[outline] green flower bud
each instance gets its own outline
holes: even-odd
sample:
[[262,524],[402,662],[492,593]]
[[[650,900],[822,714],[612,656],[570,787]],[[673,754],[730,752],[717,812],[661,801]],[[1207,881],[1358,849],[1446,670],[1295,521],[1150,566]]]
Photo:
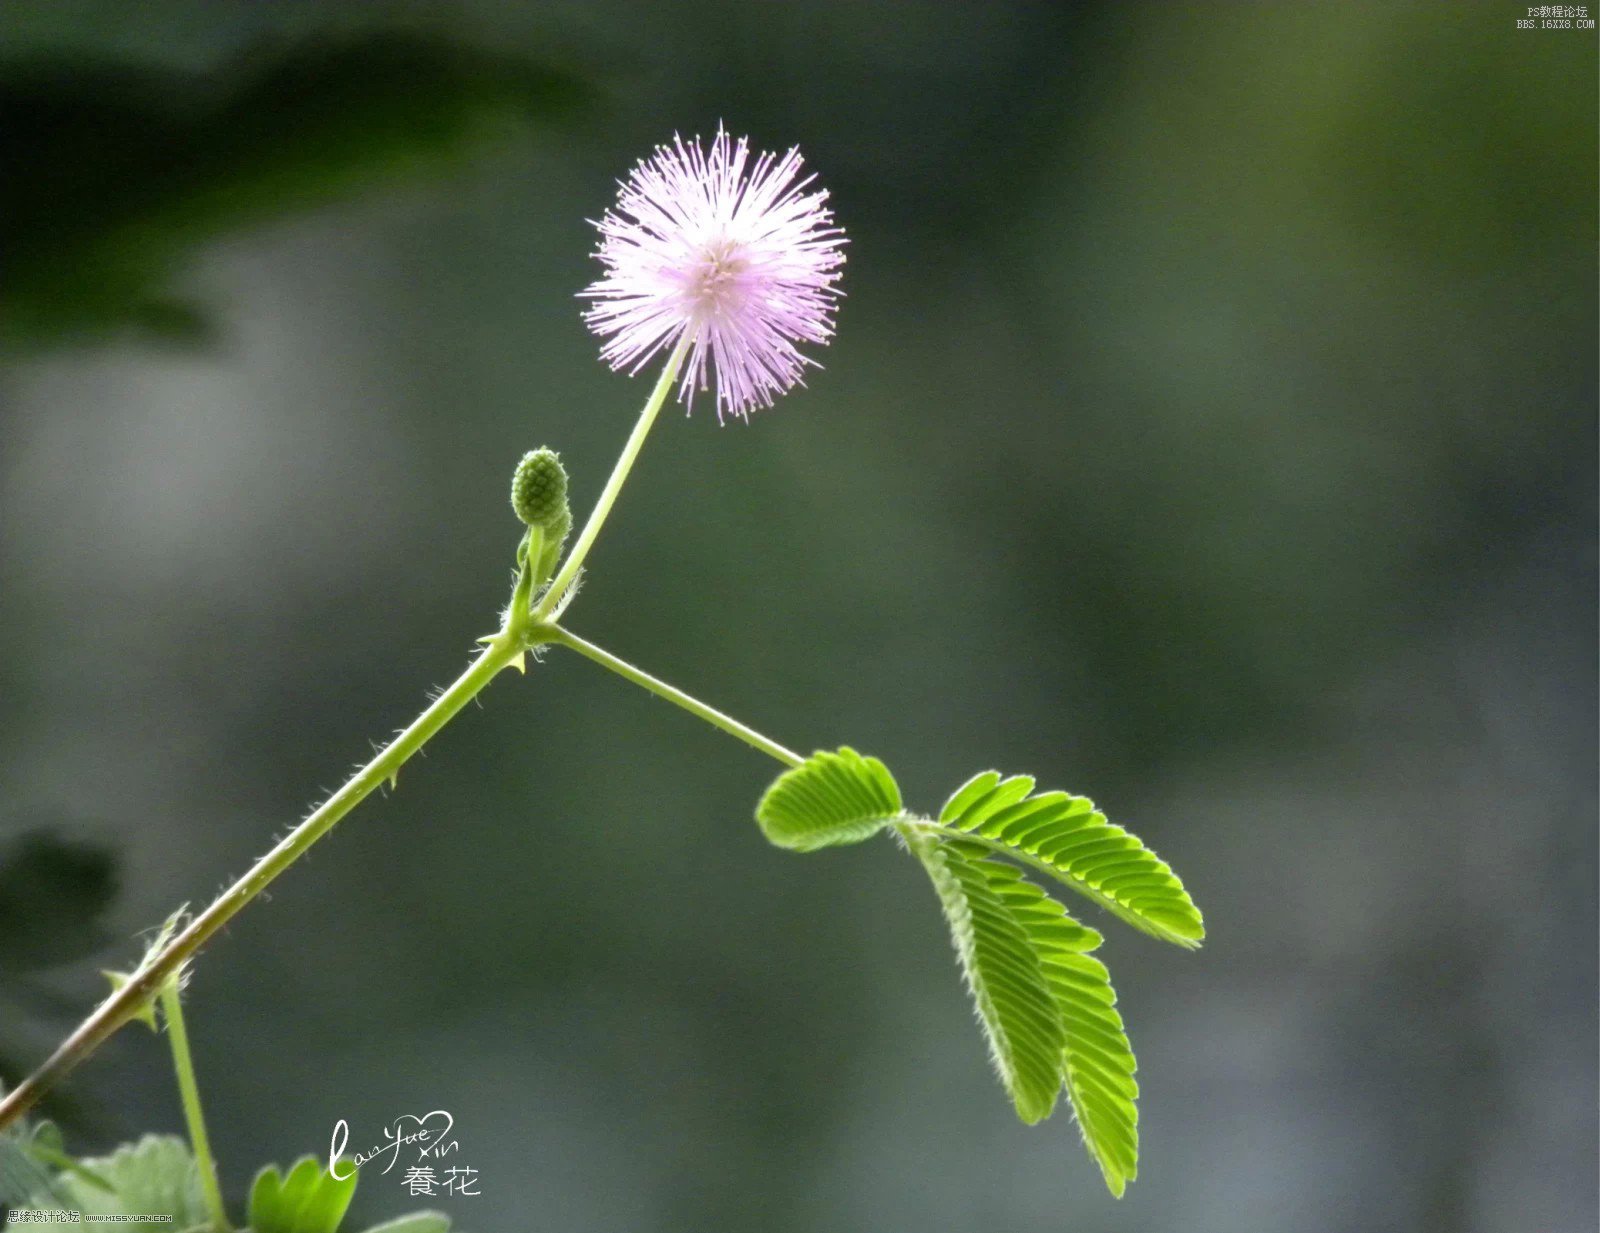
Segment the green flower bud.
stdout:
[[511,490],[511,504],[518,517],[526,524],[544,529],[551,540],[563,538],[571,522],[567,496],[568,478],[556,452],[545,448],[526,453],[515,470]]

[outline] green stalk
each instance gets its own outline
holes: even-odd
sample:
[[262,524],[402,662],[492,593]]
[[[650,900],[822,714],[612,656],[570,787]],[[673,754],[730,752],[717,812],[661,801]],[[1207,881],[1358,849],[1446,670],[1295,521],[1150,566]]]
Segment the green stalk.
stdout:
[[559,626],[550,625],[545,628],[554,644],[566,646],[627,680],[671,702],[715,727],[735,737],[789,767],[798,766],[805,760],[799,755],[740,722]]
[[27,1151],[38,1159],[63,1171],[72,1173],[83,1178],[90,1183],[107,1192],[114,1192],[115,1188],[108,1179],[65,1153],[34,1142],[28,1146]]
[[654,387],[592,512],[560,569],[541,599],[533,615],[534,621],[543,621],[559,611],[562,600],[570,589],[612,508],[670,391],[673,381],[692,342],[692,334],[686,332],[671,353]]
[[184,1114],[206,1204],[211,1214],[214,1233],[231,1233],[203,1115],[196,1078],[182,1011],[179,973],[168,978],[160,993],[160,1003],[170,1043]]

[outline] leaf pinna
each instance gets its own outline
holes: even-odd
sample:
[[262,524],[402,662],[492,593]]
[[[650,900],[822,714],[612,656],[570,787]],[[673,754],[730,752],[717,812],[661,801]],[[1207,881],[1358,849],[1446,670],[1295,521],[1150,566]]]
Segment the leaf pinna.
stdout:
[[1032,1124],[1048,1116],[1064,1086],[1088,1149],[1099,1165],[1111,1192],[1120,1197],[1137,1167],[1136,1061],[1115,1007],[1115,996],[1105,966],[1087,954],[1102,945],[1102,935],[1072,919],[1061,906],[1010,865],[996,860],[979,846],[951,840],[920,854],[939,895],[998,1070],[1023,1120]]
[[1197,948],[1206,936],[1202,917],[1173,870],[1134,835],[1108,821],[1088,799],[1059,792],[1032,794],[1035,780],[1026,776],[1004,778],[989,770],[972,778],[950,798],[941,812],[938,823],[1045,872],[1142,931],[1185,948]]
[[836,753],[819,751],[800,765],[782,774],[766,791],[755,813],[766,837],[777,846],[800,852],[864,841],[889,824],[902,811],[899,788],[883,763],[844,746]]

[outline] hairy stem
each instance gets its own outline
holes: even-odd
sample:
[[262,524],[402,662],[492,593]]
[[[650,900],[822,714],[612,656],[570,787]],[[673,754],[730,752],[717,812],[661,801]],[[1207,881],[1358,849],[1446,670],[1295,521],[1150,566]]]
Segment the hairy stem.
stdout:
[[506,628],[488,644],[463,673],[411,724],[189,924],[138,967],[132,977],[101,1004],[35,1073],[0,1100],[0,1129],[16,1121],[56,1083],[158,995],[170,977],[218,931],[380,784],[395,779],[402,766],[504,668],[521,660],[526,645],[515,614]]
[[799,755],[740,722],[561,627],[552,625],[544,627],[554,643],[566,646],[622,677],[669,701],[789,767],[798,766],[805,760]]
[[0,1100],[0,1129],[16,1121],[64,1076],[164,990],[169,979],[224,925],[379,785],[396,778],[401,767],[504,667],[522,664],[526,650],[546,641],[559,641],[792,767],[803,759],[742,724],[554,625],[549,616],[559,611],[618,496],[665,401],[693,338],[686,333],[673,349],[585,526],[552,582],[531,613],[527,601],[536,564],[525,559],[503,626],[467,669],[417,719],[179,933],[170,939],[72,1033],[35,1073]]
[[167,1030],[186,1123],[205,1201],[211,1216],[214,1233],[231,1233],[221,1192],[216,1167],[205,1124],[181,1005],[180,974],[175,973],[167,979],[161,990],[160,1003]]
[[891,823],[892,829],[908,851],[919,858],[926,864],[931,851],[938,846],[938,839],[933,828],[925,824],[903,811],[900,816]]
[[673,381],[692,342],[692,334],[686,332],[671,353],[636,423],[592,512],[557,574],[539,602],[533,618],[541,620],[558,611],[563,598],[574,582],[583,563],[607,518],[670,391]]

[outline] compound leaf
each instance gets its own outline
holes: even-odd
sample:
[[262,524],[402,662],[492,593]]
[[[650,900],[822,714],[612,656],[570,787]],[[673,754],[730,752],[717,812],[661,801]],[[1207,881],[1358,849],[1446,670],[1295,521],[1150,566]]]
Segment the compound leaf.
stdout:
[[1202,918],[1175,873],[1136,837],[1107,821],[1087,799],[1060,792],[1035,793],[1035,779],[985,771],[953,793],[936,822],[905,812],[895,781],[881,763],[845,748],[818,753],[776,779],[758,806],[757,818],[772,843],[798,852],[862,841],[890,825],[925,868],[935,888],[997,1072],[1022,1121],[1035,1124],[1051,1115],[1064,1089],[1087,1148],[1112,1194],[1120,1198],[1138,1171],[1137,1067],[1105,965],[1091,955],[1104,940],[1026,876],[1019,864],[1046,873],[1152,935],[1192,949],[1205,937]]

